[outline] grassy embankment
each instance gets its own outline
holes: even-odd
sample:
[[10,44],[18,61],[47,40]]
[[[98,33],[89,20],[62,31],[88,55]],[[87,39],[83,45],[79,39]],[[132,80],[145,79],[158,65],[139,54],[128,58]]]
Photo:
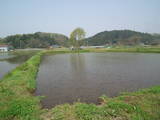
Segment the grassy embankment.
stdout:
[[42,53],[38,53],[23,64],[19,66],[15,69],[6,75],[0,82],[0,120],[35,120],[39,118],[41,110],[40,103],[40,98],[32,95],[32,94],[36,87],[36,76],[40,62]]
[[129,48],[125,47],[115,47],[113,48],[103,48],[95,49],[89,48],[91,49],[84,49],[92,52],[126,52],[141,53],[160,53],[160,47],[127,47]]
[[8,55],[13,57],[5,58],[1,58],[0,61],[7,61],[13,63],[22,63],[29,59],[30,58],[34,55],[38,53],[39,52],[41,51],[39,50],[33,50],[25,51],[20,50],[16,51],[12,51],[4,53],[1,54],[10,54]]
[[[108,48],[87,48],[77,51],[70,51],[69,49],[65,48],[61,49],[61,48],[54,49],[54,52],[60,52],[64,53],[73,52],[71,53],[77,52],[81,52],[79,53],[84,52],[126,52],[141,53],[160,53],[160,47],[138,47],[140,46],[134,47],[130,47],[120,46],[116,46],[118,47]],[[53,50],[49,50],[51,54],[52,52],[53,54]]]
[[[37,120],[41,119],[48,120],[102,120],[160,120],[160,86],[158,86],[146,89],[131,93],[126,93],[114,98],[109,98],[105,96],[101,96],[101,104],[99,105],[82,103],[78,102],[71,105],[67,104],[59,105],[49,110],[45,110],[41,108],[40,101],[40,97],[35,96],[32,94],[36,87],[36,76],[42,55],[46,53],[68,53],[72,51],[66,50],[59,50],[51,51],[47,51],[39,53],[34,56],[26,62],[15,69],[5,76],[0,82],[0,120]],[[78,52],[94,52],[91,50],[82,50]],[[100,49],[98,49],[93,51],[96,52],[100,52]]]

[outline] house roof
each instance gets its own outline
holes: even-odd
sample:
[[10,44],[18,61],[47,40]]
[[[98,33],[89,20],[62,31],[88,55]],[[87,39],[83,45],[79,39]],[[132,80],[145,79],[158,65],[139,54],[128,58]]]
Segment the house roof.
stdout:
[[8,45],[4,44],[0,44],[0,47],[8,47]]

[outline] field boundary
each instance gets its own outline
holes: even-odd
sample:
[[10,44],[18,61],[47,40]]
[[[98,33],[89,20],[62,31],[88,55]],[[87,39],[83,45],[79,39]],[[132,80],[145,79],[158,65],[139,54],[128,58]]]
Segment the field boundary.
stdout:
[[43,97],[39,96],[34,96],[33,93],[36,88],[36,78],[41,60],[42,56],[46,54],[74,53],[91,52],[107,52],[99,49],[97,50],[86,50],[74,51],[64,50],[60,51],[52,50],[47,50],[39,52],[24,63],[17,67],[13,70],[4,76],[0,83],[0,120],[11,120],[9,119],[18,120],[38,120],[42,119],[47,120],[53,119],[54,120],[102,120],[106,119],[113,120],[142,120],[140,119],[148,120],[152,119],[153,120],[158,120],[160,117],[160,86],[156,86],[149,88],[143,89],[135,92],[129,93],[124,93],[117,97],[113,98],[109,98],[104,95],[100,97],[100,105],[90,104],[83,103],[77,102],[72,105],[66,104],[59,105],[51,109],[47,110],[42,108],[40,101]]

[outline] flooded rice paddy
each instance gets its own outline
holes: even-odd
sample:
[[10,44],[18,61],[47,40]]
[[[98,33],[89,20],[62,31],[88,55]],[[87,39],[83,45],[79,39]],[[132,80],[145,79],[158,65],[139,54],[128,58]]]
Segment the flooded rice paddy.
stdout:
[[156,54],[130,53],[81,53],[79,54],[61,54],[44,56],[44,57],[40,66],[38,75],[37,80],[37,86],[36,95],[46,96],[42,101],[43,106],[49,108],[59,104],[68,103],[72,103],[76,101],[91,103],[97,103],[100,96],[104,94],[111,97],[116,96],[122,92],[133,91],[137,90],[141,88],[146,88],[151,86],[160,84],[160,54]]
[[17,67],[17,66],[21,64],[27,60],[36,53],[38,52],[36,51],[20,51],[16,52],[0,52],[0,79],[2,79],[5,74],[6,74],[10,71]]

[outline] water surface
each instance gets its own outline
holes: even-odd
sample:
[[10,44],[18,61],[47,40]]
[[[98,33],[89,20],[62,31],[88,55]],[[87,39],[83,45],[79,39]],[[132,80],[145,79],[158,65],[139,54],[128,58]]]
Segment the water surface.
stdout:
[[121,92],[134,91],[140,88],[144,88],[160,84],[160,54],[154,54],[132,53],[83,53],[79,54],[60,54],[48,56],[45,56],[40,66],[37,81],[37,86],[36,95],[43,95],[47,97],[42,101],[43,106],[48,108],[52,107],[58,104],[68,103],[72,103],[79,100],[83,102],[92,103],[97,103],[97,98],[104,94],[111,97],[117,95]]
[[13,69],[27,60],[36,53],[38,52],[36,51],[20,51],[16,52],[0,52],[0,79],[4,77],[3,76]]

